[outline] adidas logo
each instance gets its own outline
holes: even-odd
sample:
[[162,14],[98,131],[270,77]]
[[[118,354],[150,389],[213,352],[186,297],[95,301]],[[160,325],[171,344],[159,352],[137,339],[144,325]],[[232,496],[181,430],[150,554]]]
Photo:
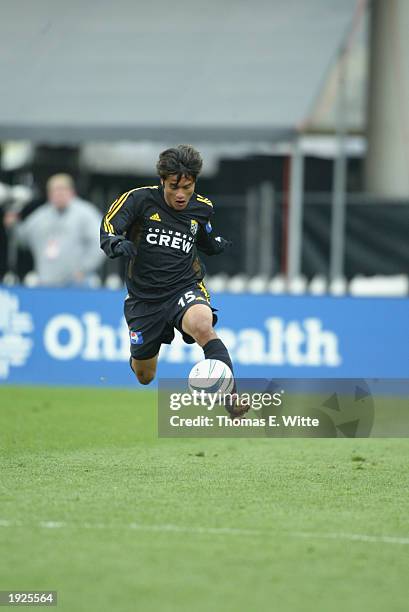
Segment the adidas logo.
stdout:
[[158,213],[156,213],[150,216],[150,220],[161,221],[161,219]]

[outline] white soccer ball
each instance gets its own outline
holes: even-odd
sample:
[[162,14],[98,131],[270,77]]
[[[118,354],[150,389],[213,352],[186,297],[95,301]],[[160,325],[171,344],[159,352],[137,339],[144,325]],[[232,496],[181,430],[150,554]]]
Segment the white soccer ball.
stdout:
[[189,388],[191,392],[196,391],[204,391],[207,393],[231,393],[234,385],[234,377],[232,371],[226,364],[219,360],[210,359],[206,359],[197,363],[191,370],[189,377]]

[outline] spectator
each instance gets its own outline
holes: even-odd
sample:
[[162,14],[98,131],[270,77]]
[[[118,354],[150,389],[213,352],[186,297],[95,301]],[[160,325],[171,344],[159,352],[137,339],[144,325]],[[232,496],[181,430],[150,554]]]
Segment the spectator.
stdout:
[[30,249],[34,260],[34,269],[38,276],[39,284],[51,286],[61,286],[86,283],[89,275],[97,270],[103,257],[99,247],[99,236],[100,214],[97,208],[90,203],[79,198],[76,194],[72,177],[67,174],[57,174],[50,177],[47,182],[47,191],[48,201],[20,222],[18,213],[10,211],[5,214],[4,221],[6,228],[14,229],[18,243]]

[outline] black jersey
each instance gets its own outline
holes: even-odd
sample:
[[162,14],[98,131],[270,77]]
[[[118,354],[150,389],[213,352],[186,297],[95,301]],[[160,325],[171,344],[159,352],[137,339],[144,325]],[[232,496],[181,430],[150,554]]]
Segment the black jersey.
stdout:
[[194,193],[185,209],[177,211],[166,204],[161,186],[151,186],[130,190],[115,200],[101,222],[101,247],[109,257],[115,257],[114,246],[124,238],[133,242],[137,249],[137,256],[129,259],[126,272],[126,282],[129,294],[141,300],[148,301],[162,300],[175,294],[182,288],[203,279],[204,269],[197,252],[198,249],[210,255],[219,253],[223,250],[214,236],[212,227],[213,205],[209,199]]

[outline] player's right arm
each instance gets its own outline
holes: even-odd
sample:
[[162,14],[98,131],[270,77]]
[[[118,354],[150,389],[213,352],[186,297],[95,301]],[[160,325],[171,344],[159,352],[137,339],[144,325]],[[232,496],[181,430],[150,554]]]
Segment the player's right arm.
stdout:
[[115,258],[122,255],[130,257],[134,257],[137,253],[134,243],[126,239],[125,235],[127,231],[135,221],[138,215],[138,205],[134,193],[134,189],[123,194],[114,201],[103,218],[101,223],[100,232],[100,246],[107,256],[111,258]]

